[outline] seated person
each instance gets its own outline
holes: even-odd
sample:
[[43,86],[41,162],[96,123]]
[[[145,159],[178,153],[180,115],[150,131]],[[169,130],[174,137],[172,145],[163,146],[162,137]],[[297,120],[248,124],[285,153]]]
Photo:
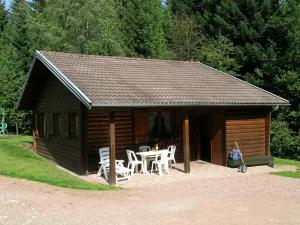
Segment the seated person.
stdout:
[[229,158],[233,160],[241,160],[241,155],[240,151],[237,147],[233,146],[232,147],[232,148]]

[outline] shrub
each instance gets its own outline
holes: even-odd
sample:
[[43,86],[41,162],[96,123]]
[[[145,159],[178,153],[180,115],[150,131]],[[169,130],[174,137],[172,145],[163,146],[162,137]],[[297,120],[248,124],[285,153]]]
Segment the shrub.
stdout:
[[273,156],[278,156],[276,157],[291,159],[300,160],[300,137],[299,133],[298,135],[290,129],[287,122],[283,121],[278,121],[274,120],[272,124],[271,137],[271,152]]

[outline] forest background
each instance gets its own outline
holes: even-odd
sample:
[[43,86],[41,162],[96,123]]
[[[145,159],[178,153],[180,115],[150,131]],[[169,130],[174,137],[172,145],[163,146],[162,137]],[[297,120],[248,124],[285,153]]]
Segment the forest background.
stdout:
[[77,53],[152,58],[199,61],[240,78],[289,100],[290,106],[281,106],[273,111],[271,139],[271,150],[273,155],[300,160],[300,0],[164,0],[46,0],[12,0],[9,7],[5,7],[4,1],[0,0],[0,107],[5,109],[9,132],[15,132],[29,134],[31,123],[31,113],[17,111],[15,107],[26,79],[35,50],[47,50]]

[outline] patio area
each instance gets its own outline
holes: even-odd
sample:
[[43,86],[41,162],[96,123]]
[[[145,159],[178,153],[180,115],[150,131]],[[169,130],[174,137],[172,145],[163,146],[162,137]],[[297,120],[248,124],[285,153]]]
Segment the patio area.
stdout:
[[[120,181],[117,185],[121,186],[121,187],[130,189],[135,188],[140,188],[160,185],[179,182],[185,181],[189,181],[202,179],[219,178],[223,178],[231,176],[247,176],[257,174],[266,174],[270,172],[278,171],[278,169],[267,166],[260,166],[248,167],[247,173],[243,173],[237,172],[237,168],[230,168],[213,164],[206,162],[198,160],[199,161],[192,161],[190,165],[191,167],[191,173],[183,173],[184,163],[177,163],[175,168],[169,170],[169,174],[164,174],[160,177],[157,173],[149,174],[135,173],[131,176],[129,180]],[[97,183],[108,184],[106,180],[102,177],[104,176],[99,177],[95,174],[90,174],[89,176],[80,176],[86,180]]]

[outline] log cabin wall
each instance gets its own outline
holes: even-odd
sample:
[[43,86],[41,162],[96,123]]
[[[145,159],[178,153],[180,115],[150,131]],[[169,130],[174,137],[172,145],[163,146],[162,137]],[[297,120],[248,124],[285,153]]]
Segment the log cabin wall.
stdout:
[[[224,143],[225,142],[224,137],[224,108],[218,108],[218,109],[211,107],[212,108],[201,107],[203,108],[192,109],[190,115],[190,134],[191,156],[191,160],[203,160],[208,161],[214,164],[221,165],[226,165],[226,161],[224,159],[225,152]],[[208,156],[204,160],[204,151],[210,151]]]
[[[263,156],[267,154],[269,135],[268,135],[270,123],[270,109],[261,107],[230,108],[220,107],[201,107],[188,109],[190,116],[190,156],[192,161],[201,159],[201,144],[199,138],[204,121],[208,130],[211,153],[210,163],[226,166],[227,158],[230,153],[232,142],[237,140],[242,150],[245,150],[245,157],[250,156]],[[115,112],[116,133],[116,158],[127,160],[126,149],[131,149],[136,151],[139,145],[146,144],[149,138],[149,134],[148,113],[159,110],[165,111],[169,109],[122,109],[113,111]],[[98,167],[99,157],[98,151],[100,147],[104,147],[109,145],[109,137],[108,126],[109,110],[106,111],[99,108],[95,108],[87,113],[87,135],[86,139],[87,147],[88,169],[91,171],[96,171]],[[183,162],[182,131],[182,127],[183,113],[182,109],[171,109],[175,114],[175,124],[177,136],[176,144],[177,148],[175,157],[177,162]]]
[[226,164],[225,156],[224,139],[225,122],[224,117],[224,113],[222,112],[215,112],[215,113],[212,118],[211,125],[211,147],[212,151],[211,162],[214,164],[221,165],[225,166]]
[[243,152],[245,157],[270,155],[270,141],[271,107],[255,106],[246,106],[242,107],[202,107],[189,109],[190,113],[190,130],[191,160],[201,159],[201,147],[203,144],[200,139],[201,132],[203,135],[203,129],[206,129],[210,143],[211,153],[211,157],[210,161],[214,164],[226,166],[228,157],[231,151],[235,139],[238,142]]
[[[73,94],[69,91],[53,76],[47,76],[47,72],[45,70],[45,78],[46,78],[34,108],[34,125],[33,129],[35,149],[37,153],[46,158],[55,162],[60,165],[77,173],[84,173],[81,142],[81,129],[78,129],[78,134],[71,134],[69,121],[71,114],[78,114],[78,125],[80,128],[81,120],[81,104]],[[56,129],[58,125],[54,123],[55,119],[54,117],[58,114],[65,118],[64,127],[67,129],[63,129],[58,133]],[[42,116],[46,116],[47,120],[43,120]],[[45,126],[44,131],[38,129]]]
[[260,156],[264,156],[269,155],[269,140],[271,109],[267,107],[259,109],[260,108],[252,108],[249,111],[241,110],[228,111],[225,116],[226,118],[226,157],[229,155],[235,140],[238,142],[239,146],[242,151],[244,157]]
[[[148,113],[156,109],[123,109],[121,110],[112,110],[114,111],[116,127],[116,159],[122,159],[127,161],[126,149],[128,149],[137,151],[139,145],[148,144],[149,134]],[[87,145],[86,149],[87,153],[88,169],[90,171],[96,171],[98,167],[99,157],[99,148],[109,146],[109,134],[108,130],[109,126],[108,120],[109,110],[103,110],[99,108],[96,108],[88,112],[87,117],[87,134],[86,141]],[[178,138],[176,145],[176,153],[175,157],[178,162],[183,162],[182,133],[182,115],[181,110],[172,109],[176,116],[176,130]]]
[[[98,166],[99,158],[99,148],[109,146],[109,112],[98,109],[93,109],[88,113],[87,117],[87,150],[88,170],[93,171],[97,170]],[[127,160],[126,149],[132,149],[134,144],[133,111],[129,109],[127,110],[118,110],[114,111],[116,128],[115,126],[116,140],[116,159],[120,159]]]

